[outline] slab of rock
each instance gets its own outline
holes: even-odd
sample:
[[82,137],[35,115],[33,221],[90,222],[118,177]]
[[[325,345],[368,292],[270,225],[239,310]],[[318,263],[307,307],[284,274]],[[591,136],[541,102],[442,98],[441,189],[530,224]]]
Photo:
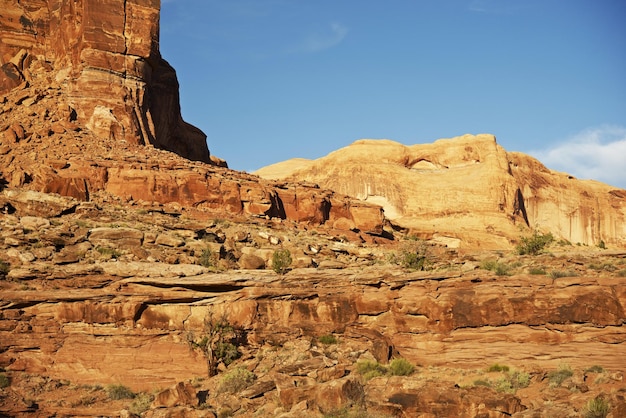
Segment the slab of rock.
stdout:
[[126,248],[141,247],[144,235],[142,231],[133,228],[123,227],[97,227],[99,228],[94,228],[89,231],[88,239],[94,246],[108,246],[114,248]]

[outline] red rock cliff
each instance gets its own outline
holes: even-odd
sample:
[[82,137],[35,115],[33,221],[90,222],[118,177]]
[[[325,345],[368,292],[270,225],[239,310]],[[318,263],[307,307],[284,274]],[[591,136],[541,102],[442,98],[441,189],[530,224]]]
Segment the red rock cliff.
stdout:
[[33,0],[27,1],[9,0],[4,2],[0,22],[0,93],[4,93],[29,80],[30,74],[43,68],[31,68],[32,62],[44,62],[46,70],[54,71],[56,80],[67,95],[80,125],[87,127],[99,137],[137,144],[150,144],[193,160],[210,162],[210,155],[206,143],[206,136],[198,129],[184,122],[180,114],[178,84],[175,71],[159,54],[159,24],[160,0]]

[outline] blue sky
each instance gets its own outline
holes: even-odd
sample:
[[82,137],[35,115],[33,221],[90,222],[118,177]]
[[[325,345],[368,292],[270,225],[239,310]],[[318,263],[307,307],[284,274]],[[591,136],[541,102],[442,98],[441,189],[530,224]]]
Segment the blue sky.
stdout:
[[505,149],[533,154],[550,168],[626,188],[626,0],[162,0],[160,52],[175,68],[179,79],[183,118],[206,132],[211,153],[227,160],[231,168],[250,172],[267,165],[295,157],[317,158],[362,138],[388,138],[405,144],[428,143],[437,139],[465,134],[493,133]]

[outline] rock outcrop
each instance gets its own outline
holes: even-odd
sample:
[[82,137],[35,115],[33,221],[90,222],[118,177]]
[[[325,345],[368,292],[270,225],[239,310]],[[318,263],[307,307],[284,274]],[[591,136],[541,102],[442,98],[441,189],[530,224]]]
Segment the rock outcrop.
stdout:
[[[12,379],[10,387],[0,392],[2,410],[20,411],[29,407],[21,397],[33,392],[27,384],[37,384],[36,399],[42,414],[111,415],[113,409],[92,409],[91,403],[107,404],[101,385],[122,384],[137,392],[160,389],[149,412],[156,414],[160,408],[180,408],[190,417],[228,407],[235,417],[258,411],[270,416],[321,416],[350,406],[401,418],[433,413],[439,416],[522,416],[525,411],[545,412],[548,403],[554,415],[565,416],[557,409],[581,411],[587,399],[608,395],[614,412],[626,405],[621,392],[612,389],[622,385],[626,339],[624,329],[626,297],[624,252],[589,248],[584,251],[516,258],[515,270],[504,276],[476,267],[474,256],[460,256],[452,250],[429,254],[431,271],[406,271],[389,262],[393,247],[351,243],[286,222],[232,224],[139,207],[79,202],[69,198],[48,199],[42,193],[5,191],[0,206],[13,212],[0,215],[0,245],[4,263],[0,272],[0,366]],[[189,343],[204,336],[207,318],[224,318],[239,331],[236,344],[243,357],[208,381],[206,358]],[[249,254],[269,264],[274,248],[288,248],[301,266],[281,276],[270,270],[247,270]],[[415,376],[364,375],[359,366],[364,362],[385,365],[395,358],[402,358],[419,367]],[[573,370],[562,387],[553,385],[549,373],[565,363]],[[496,362],[524,373],[520,382],[511,383],[515,373],[488,374],[485,369]],[[227,375],[243,368],[250,377],[245,386],[227,387]],[[88,393],[70,402],[54,393],[88,387]],[[210,267],[198,265],[208,247],[215,256]],[[531,269],[544,268],[544,274],[528,274]]]
[[497,144],[493,135],[466,136],[438,140],[433,143],[407,146],[388,140],[361,140],[315,161],[298,159],[277,164],[260,169],[255,173],[266,178],[312,182],[358,199],[382,205],[386,216],[396,224],[411,229],[416,235],[452,246],[490,248],[507,248],[520,236],[520,229],[539,229],[571,242],[589,245],[608,244],[626,247],[626,192],[595,181],[579,180],[565,174],[551,171],[533,158],[521,153],[507,152]]
[[33,0],[28,2],[10,0],[4,3],[0,18],[0,95],[31,80],[34,73],[49,71],[57,84],[67,97],[75,119],[99,137],[137,144],[147,144],[176,153],[192,160],[211,162],[205,135],[198,129],[184,122],[180,113],[177,78],[174,70],[159,54],[159,24],[160,2],[155,0],[59,1]]
[[0,178],[3,186],[70,197],[82,202],[94,200],[99,194],[143,205],[173,205],[183,210],[204,212],[207,218],[238,216],[263,217],[291,220],[316,225],[325,224],[330,228],[380,235],[383,231],[383,215],[380,206],[365,203],[307,184],[265,181],[256,176],[232,171],[220,165],[188,160],[171,152],[113,136],[100,136],[77,116],[76,99],[68,96],[64,83],[56,81],[54,72],[34,69],[41,61],[33,61],[30,67],[32,73],[25,72],[29,80],[13,88],[0,99]]

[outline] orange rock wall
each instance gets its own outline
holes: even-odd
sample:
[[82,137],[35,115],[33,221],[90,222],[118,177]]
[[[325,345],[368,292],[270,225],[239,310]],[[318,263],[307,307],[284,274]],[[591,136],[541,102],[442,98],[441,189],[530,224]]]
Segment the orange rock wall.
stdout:
[[[22,2],[11,0],[0,17],[0,64],[10,64],[12,60],[18,70],[28,79],[30,61],[37,59],[50,64],[57,80],[69,96],[70,103],[77,113],[79,122],[100,137],[140,144],[151,144],[157,147],[175,152],[189,159],[211,162],[205,135],[198,129],[184,122],[180,114],[177,78],[174,69],[161,57],[158,49],[160,5],[159,0],[84,0],[80,1],[58,0]],[[18,82],[11,84],[9,74],[13,69],[8,67],[0,75],[6,92]],[[26,60],[16,60],[21,50],[27,53]]]

